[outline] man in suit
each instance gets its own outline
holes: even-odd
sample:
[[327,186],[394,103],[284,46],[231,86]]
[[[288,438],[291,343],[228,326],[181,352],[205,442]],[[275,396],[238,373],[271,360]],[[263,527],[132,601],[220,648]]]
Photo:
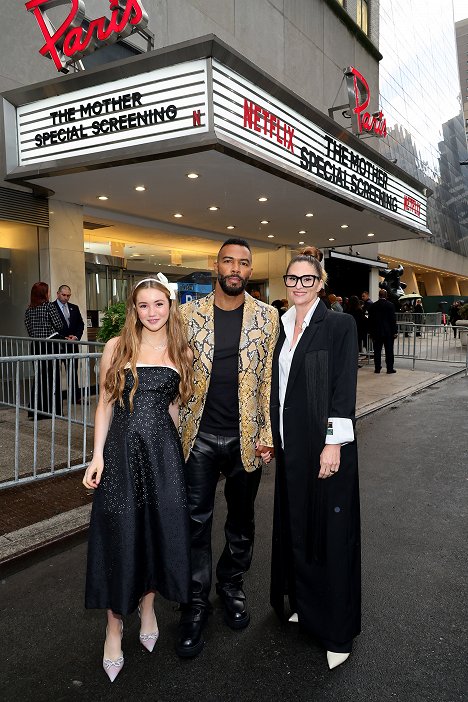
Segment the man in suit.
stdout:
[[397,373],[394,367],[394,339],[397,338],[397,326],[395,308],[393,304],[387,300],[387,291],[380,288],[379,295],[379,300],[370,306],[368,316],[369,332],[373,340],[375,373],[380,373],[381,369],[381,357],[382,347],[385,347],[385,357],[387,372],[389,374]]
[[226,544],[216,567],[217,582],[216,589],[224,608],[224,622],[233,629],[244,629],[250,622],[243,585],[243,576],[250,566],[254,537],[254,503],[260,481],[262,459],[268,462],[273,454],[269,409],[272,357],[279,330],[279,317],[275,309],[247,294],[245,289],[253,271],[250,246],[244,239],[229,239],[220,248],[215,266],[217,277],[214,291],[205,297],[181,306],[181,312],[187,328],[189,345],[194,355],[194,395],[186,406],[181,408],[180,423],[183,450],[186,460],[186,475],[191,528],[191,561],[192,569],[191,602],[182,606],[176,650],[181,657],[198,656],[204,645],[202,633],[211,609],[209,599],[212,569],[211,538],[212,519],[216,487],[221,473],[226,477],[224,492],[227,504],[227,517],[225,525]]
[[[59,287],[57,291],[57,297],[53,304],[57,307],[62,323],[62,328],[59,335],[64,339],[72,341],[77,341],[81,339],[84,329],[84,323],[78,306],[69,302],[72,293],[70,287],[64,284]],[[71,360],[72,366],[72,383],[73,391],[72,395],[73,399],[79,402],[81,398],[81,391],[78,382],[78,365],[76,360]],[[79,344],[62,344],[60,347],[60,353],[79,353]],[[67,384],[69,381],[69,372],[67,360],[63,360],[67,374]]]

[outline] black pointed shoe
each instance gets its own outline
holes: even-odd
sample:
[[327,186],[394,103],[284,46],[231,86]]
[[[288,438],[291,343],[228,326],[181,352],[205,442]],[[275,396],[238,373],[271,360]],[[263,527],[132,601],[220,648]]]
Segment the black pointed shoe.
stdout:
[[250,615],[246,607],[246,598],[245,594],[241,588],[225,588],[218,584],[216,587],[217,592],[223,604],[224,610],[224,620],[227,625],[234,630],[238,630],[246,628],[249,624],[250,620]]
[[183,658],[189,658],[197,656],[203,650],[205,643],[202,633],[207,621],[209,613],[208,608],[200,605],[190,605],[183,607],[178,629],[178,636],[176,644],[176,651],[179,656]]

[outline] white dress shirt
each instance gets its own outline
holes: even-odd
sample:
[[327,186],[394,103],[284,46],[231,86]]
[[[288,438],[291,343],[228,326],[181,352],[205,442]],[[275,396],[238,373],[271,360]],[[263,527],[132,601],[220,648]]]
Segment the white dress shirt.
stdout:
[[[295,350],[304,331],[308,326],[320,300],[318,297],[305,317],[302,327],[294,347],[292,347],[295,323],[296,323],[296,309],[293,305],[281,318],[286,337],[279,356],[279,393],[280,415],[279,419],[280,433],[282,445],[284,448],[283,425],[283,408],[286,392],[290,370]],[[341,418],[333,417],[328,419],[328,426],[325,444],[343,444],[348,443],[354,440],[354,432],[352,420],[348,418]]]

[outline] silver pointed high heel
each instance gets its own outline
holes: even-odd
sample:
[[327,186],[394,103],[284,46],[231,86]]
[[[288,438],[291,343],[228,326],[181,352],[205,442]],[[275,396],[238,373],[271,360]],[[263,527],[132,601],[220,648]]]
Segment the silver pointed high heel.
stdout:
[[[139,636],[140,643],[151,653],[152,652],[157,641],[159,637],[159,629],[156,629],[156,631],[149,633],[145,634],[140,631]],[[141,609],[139,604],[138,608],[138,612],[141,622]]]
[[298,615],[297,613],[293,613],[289,619],[288,621],[294,623],[298,623]]
[[[108,676],[111,682],[113,682],[122,669],[124,664],[124,658],[123,653],[118,658],[114,660],[103,657],[103,668],[105,672]],[[123,623],[121,619],[121,640],[123,636]],[[106,639],[107,637],[107,631],[108,629],[106,625]]]
[[350,653],[342,653],[327,651],[327,660],[330,670],[338,666],[346,661],[350,655]]

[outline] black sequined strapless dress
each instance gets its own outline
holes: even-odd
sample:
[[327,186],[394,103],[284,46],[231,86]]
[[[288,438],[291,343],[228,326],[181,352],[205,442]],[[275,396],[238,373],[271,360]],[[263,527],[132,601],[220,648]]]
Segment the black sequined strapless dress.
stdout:
[[122,616],[135,610],[142,595],[149,590],[155,590],[167,599],[183,603],[189,600],[190,576],[189,522],[186,495],[182,449],[177,430],[168,411],[169,404],[176,398],[180,378],[176,370],[168,366],[138,366],[137,370],[139,383],[130,413],[128,398],[133,385],[133,374],[127,370],[123,408],[116,402],[104,450],[104,469],[99,487],[95,490],[89,532],[88,555],[85,604],[87,608],[108,608]]

